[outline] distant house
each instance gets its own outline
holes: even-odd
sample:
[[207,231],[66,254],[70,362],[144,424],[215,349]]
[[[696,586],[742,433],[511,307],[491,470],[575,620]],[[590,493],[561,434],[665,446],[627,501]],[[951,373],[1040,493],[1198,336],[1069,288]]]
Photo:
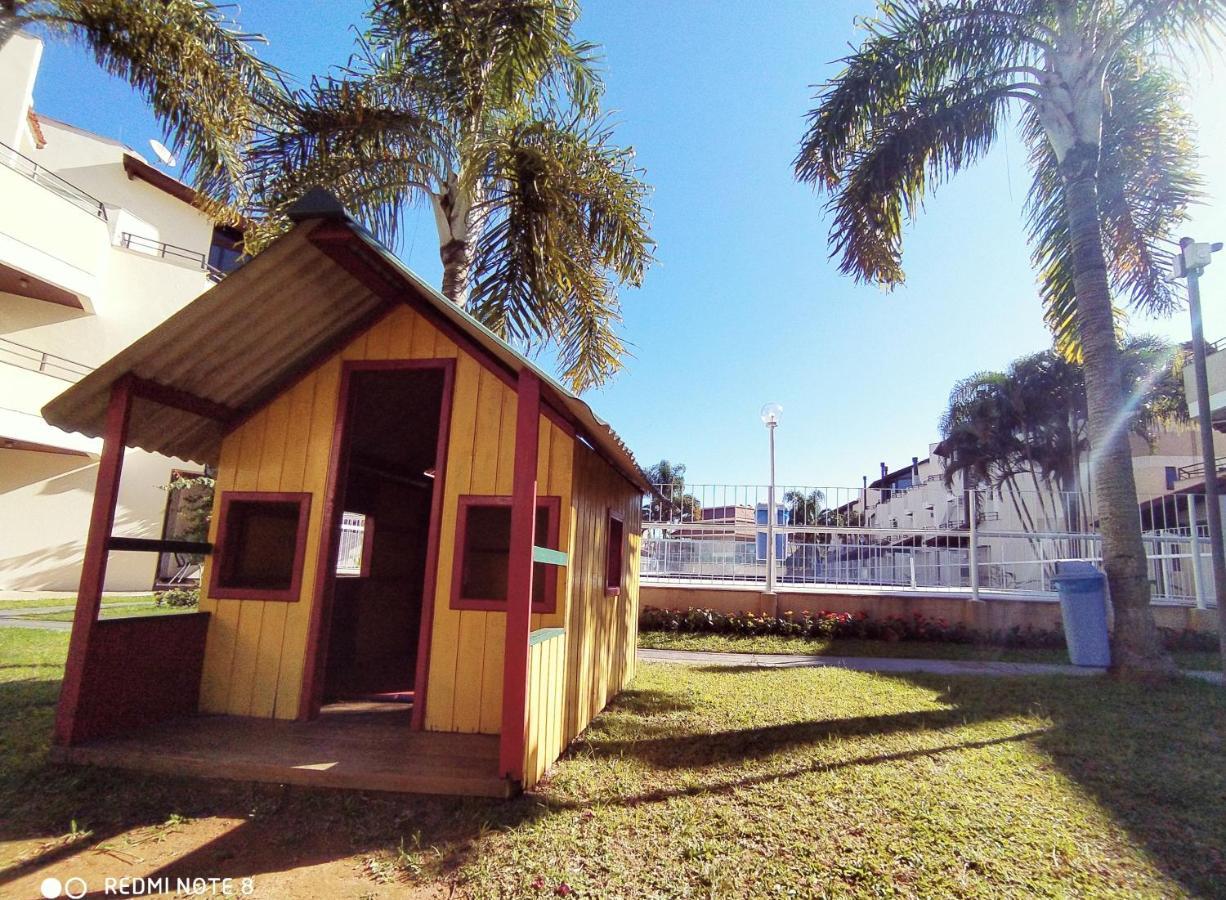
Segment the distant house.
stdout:
[[[116,141],[36,113],[32,98],[43,45],[39,39],[18,31],[0,51],[0,397],[0,590],[74,590],[79,580],[101,443],[48,426],[39,413],[45,403],[206,290],[237,261],[241,233],[217,225],[194,205],[195,191],[147,162],[140,153]],[[132,448],[125,459],[130,477],[119,500],[119,518],[128,533],[156,539],[176,523],[164,486],[176,470],[199,471],[181,460]],[[107,590],[148,591],[158,576],[169,580],[184,567],[173,558],[125,555],[115,559],[108,572]],[[191,340],[165,352],[190,357]]]
[[[623,442],[586,405],[402,266],[328,196],[317,192],[295,208],[295,227],[246,265],[52,401],[44,413],[58,427],[105,439],[87,557],[55,732],[64,759],[122,765],[169,765],[207,775],[394,790],[503,795],[532,784],[635,672],[641,499],[648,487]],[[210,544],[179,547],[112,534],[124,445],[217,466],[217,486]],[[97,612],[109,552],[177,549],[207,554],[200,613],[173,617],[98,621]],[[359,529],[363,538],[341,555],[347,529]],[[190,357],[167,351],[190,340]]]

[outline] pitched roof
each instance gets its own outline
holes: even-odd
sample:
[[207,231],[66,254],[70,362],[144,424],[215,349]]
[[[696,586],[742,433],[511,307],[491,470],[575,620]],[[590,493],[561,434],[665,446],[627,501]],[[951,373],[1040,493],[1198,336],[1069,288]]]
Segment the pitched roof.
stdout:
[[[46,405],[42,411],[47,421],[64,430],[102,437],[111,387],[125,376],[146,387],[136,393],[127,444],[150,451],[205,463],[216,463],[227,423],[253,413],[369,327],[397,303],[408,303],[457,340],[461,347],[511,383],[526,368],[541,377],[543,404],[575,428],[577,434],[639,489],[649,490],[628,447],[590,407],[475,319],[426,284],[338,206],[319,205],[319,196],[295,211],[296,226],[247,263]],[[159,393],[178,402],[158,404],[149,399]]]

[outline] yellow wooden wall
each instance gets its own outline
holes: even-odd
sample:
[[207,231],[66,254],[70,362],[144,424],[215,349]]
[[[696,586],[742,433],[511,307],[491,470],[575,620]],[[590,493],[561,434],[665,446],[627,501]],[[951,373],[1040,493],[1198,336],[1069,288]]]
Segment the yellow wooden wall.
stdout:
[[[224,439],[218,469],[217,495],[226,490],[309,492],[312,497],[300,601],[216,600],[209,596],[210,568],[206,563],[201,608],[211,613],[200,699],[202,711],[281,718],[298,716],[309,620],[314,599],[328,463],[334,430],[343,360],[456,358],[456,364],[434,610],[434,626],[427,703],[427,729],[497,733],[500,723],[502,656],[506,614],[449,610],[457,502],[459,494],[510,494],[514,454],[515,392],[419,315],[402,306],[232,432]],[[568,550],[571,531],[570,476],[574,441],[542,417],[538,469],[539,493],[561,495],[561,550]],[[559,569],[559,613],[533,616],[533,629],[562,624],[567,571]],[[218,522],[215,515],[210,540],[215,540]]]
[[[635,674],[641,529],[641,494],[591,450],[576,442],[574,450],[573,481],[574,530],[577,536],[570,562],[571,599],[566,620],[566,680],[561,748],[575,738],[619,691],[627,685]],[[605,556],[609,509],[622,512],[626,543],[623,554],[622,592],[616,596],[605,596]]]
[[523,787],[530,790],[565,748],[564,719],[567,657],[565,632],[561,631],[531,645],[528,672],[528,719],[525,752]]

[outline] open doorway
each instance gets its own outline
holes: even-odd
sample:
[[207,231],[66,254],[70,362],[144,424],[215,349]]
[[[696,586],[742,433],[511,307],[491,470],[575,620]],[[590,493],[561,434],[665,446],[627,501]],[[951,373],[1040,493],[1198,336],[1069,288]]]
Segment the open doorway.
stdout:
[[420,686],[416,684],[424,607],[432,545],[432,516],[441,451],[440,434],[446,374],[442,368],[403,367],[358,367],[349,370],[342,432],[343,450],[336,482],[336,504],[341,513],[334,548],[325,625],[326,654],[323,661],[322,704],[363,704],[363,709],[401,710],[407,717]]

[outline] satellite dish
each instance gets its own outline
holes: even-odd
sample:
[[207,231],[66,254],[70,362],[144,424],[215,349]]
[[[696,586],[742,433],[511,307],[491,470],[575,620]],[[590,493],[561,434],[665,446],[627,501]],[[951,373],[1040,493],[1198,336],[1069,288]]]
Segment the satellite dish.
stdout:
[[169,167],[173,167],[177,166],[177,160],[167,147],[166,147],[159,141],[155,139],[151,139],[149,143],[154,153],[163,164]]

